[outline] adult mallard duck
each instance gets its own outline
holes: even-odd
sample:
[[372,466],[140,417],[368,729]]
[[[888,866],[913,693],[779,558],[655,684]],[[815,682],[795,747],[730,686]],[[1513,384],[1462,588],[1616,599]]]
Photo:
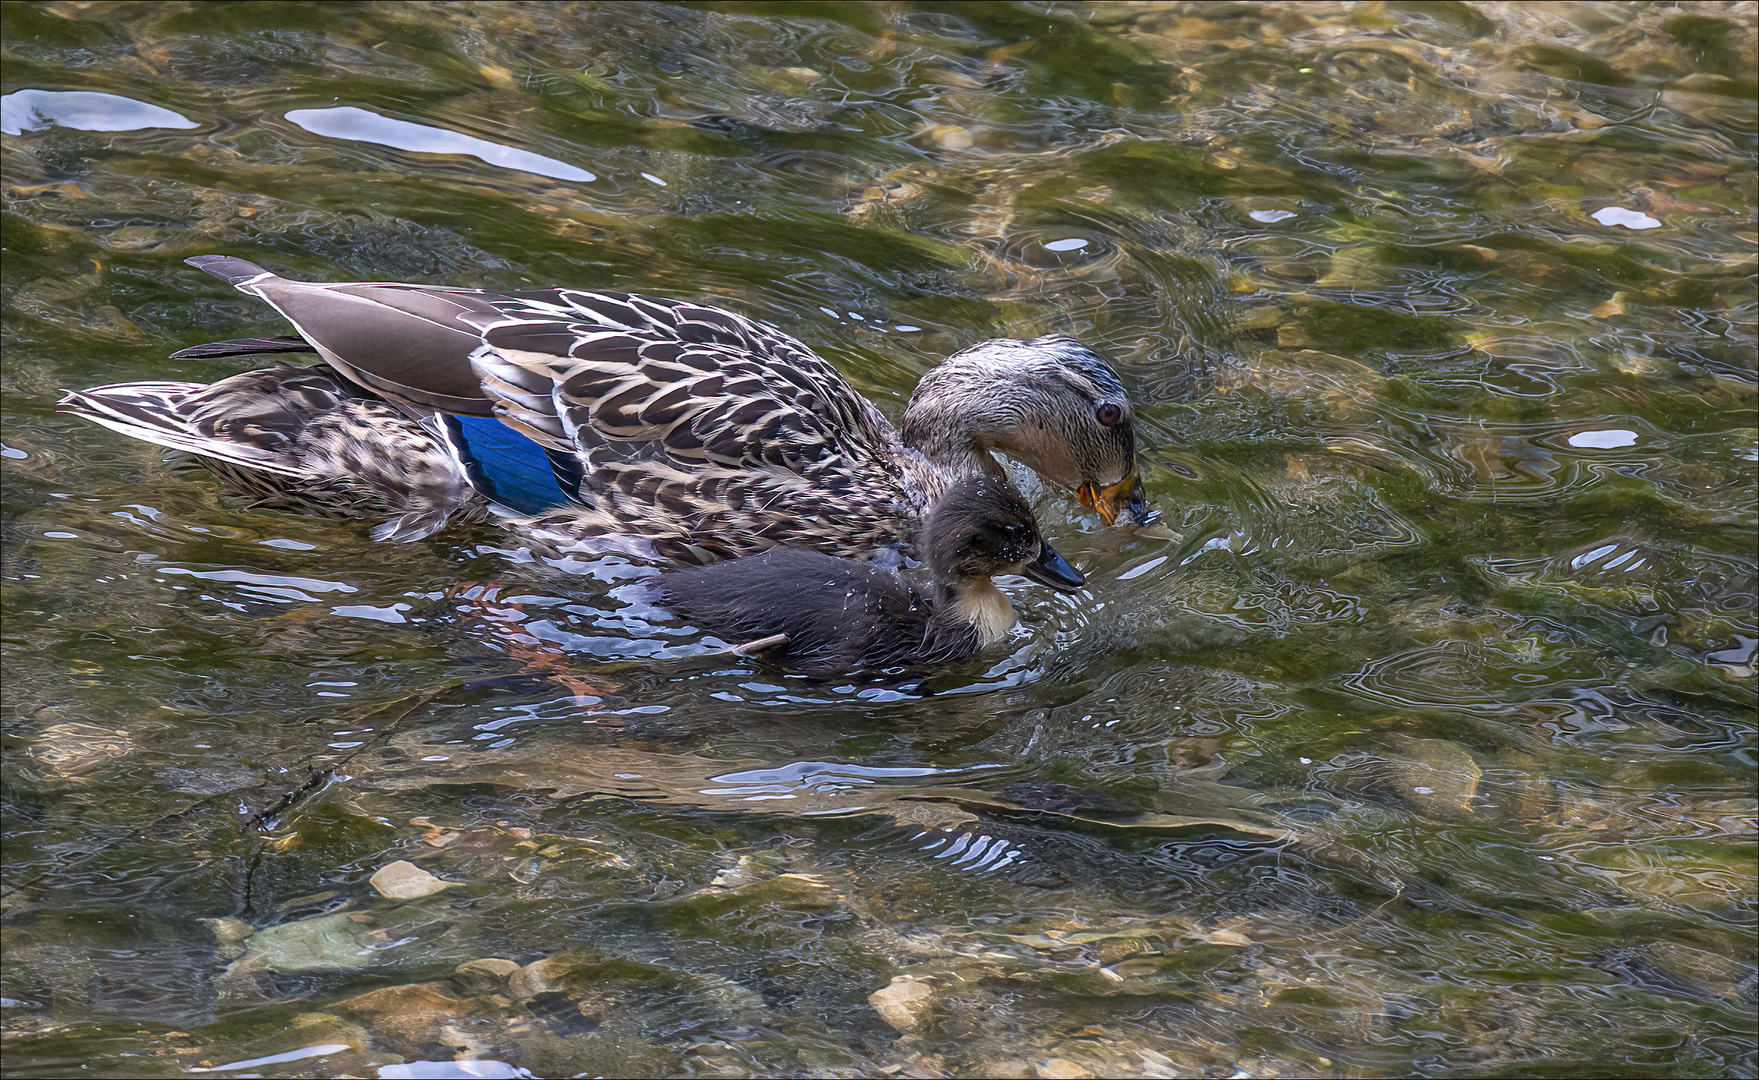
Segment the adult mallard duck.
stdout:
[[860,557],[888,544],[911,542],[928,510],[958,479],[976,473],[1003,477],[992,451],[1008,453],[1074,495],[1108,522],[1141,523],[1151,519],[1136,468],[1131,405],[1114,371],[1095,353],[1068,337],[986,341],[952,356],[923,376],[897,429],[821,357],[779,331],[719,308],[643,295],[569,289],[511,292],[397,283],[318,283],[287,280],[241,258],[202,255],[186,261],[275,306],[301,337],[236,339],[185,349],[176,358],[315,351],[333,368],[280,367],[203,383],[123,383],[71,393],[64,402],[80,414],[136,438],[190,452],[266,505],[295,507],[324,516],[381,518],[375,538],[410,540],[433,534],[456,510],[474,514],[490,503],[520,515],[523,528],[562,547],[638,539],[666,558],[699,564],[783,544]]

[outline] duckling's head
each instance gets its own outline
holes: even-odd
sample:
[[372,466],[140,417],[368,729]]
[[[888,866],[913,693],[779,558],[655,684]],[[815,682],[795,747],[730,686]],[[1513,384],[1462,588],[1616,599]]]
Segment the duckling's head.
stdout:
[[945,459],[970,450],[1002,450],[1049,479],[1074,491],[1077,498],[1109,523],[1146,523],[1152,519],[1137,471],[1132,406],[1115,372],[1098,354],[1070,337],[1050,336],[1026,340],[998,339],[981,343],[952,356],[926,374],[913,394],[902,424],[903,439],[932,458]]
[[1086,580],[1042,539],[1030,507],[1005,479],[975,474],[958,481],[929,512],[917,545],[937,583],[959,588],[985,581],[995,574],[1018,573],[1065,592],[1078,592]]
[[930,511],[918,539],[918,548],[935,579],[936,619],[975,630],[979,643],[988,645],[1004,636],[1015,616],[1007,596],[989,580],[994,573],[1018,573],[1065,592],[1077,592],[1086,580],[1041,538],[1029,506],[1004,478],[978,474],[966,477],[951,486]]

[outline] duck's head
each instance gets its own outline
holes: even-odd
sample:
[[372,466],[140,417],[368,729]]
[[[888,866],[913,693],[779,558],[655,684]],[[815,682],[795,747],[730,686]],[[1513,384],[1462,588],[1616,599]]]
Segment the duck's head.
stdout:
[[1111,524],[1145,524],[1152,520],[1137,468],[1132,406],[1115,372],[1098,354],[1070,337],[1052,336],[1024,340],[1000,339],[980,343],[949,358],[923,376],[902,420],[903,439],[938,461],[964,453],[1002,450],[1048,479],[1073,491],[1077,499]]
[[1002,478],[974,474],[957,482],[928,513],[917,546],[937,583],[958,592],[965,585],[983,583],[996,574],[1017,573],[1063,592],[1078,592],[1086,580],[1042,538],[1028,503]]

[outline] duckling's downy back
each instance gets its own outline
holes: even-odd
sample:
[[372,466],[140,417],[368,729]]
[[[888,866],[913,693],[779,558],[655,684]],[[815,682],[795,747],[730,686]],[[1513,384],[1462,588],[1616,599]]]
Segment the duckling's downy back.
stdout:
[[931,635],[927,599],[890,567],[794,548],[775,548],[763,554],[665,574],[658,581],[662,601],[669,609],[710,633],[737,644],[784,633],[788,640],[763,654],[768,661],[810,675],[826,675],[858,668],[945,662],[976,651],[976,631],[963,635]]
[[957,484],[932,511],[918,541],[933,579],[932,592],[915,587],[891,567],[789,548],[663,575],[658,582],[663,604],[708,632],[741,643],[782,634],[787,642],[763,653],[772,662],[809,674],[830,674],[855,668],[941,664],[968,656],[1004,634],[1013,621],[1012,606],[988,578],[994,573],[1019,572],[1066,591],[1080,587],[1082,577],[1041,540],[1029,507],[1004,481],[976,475]]

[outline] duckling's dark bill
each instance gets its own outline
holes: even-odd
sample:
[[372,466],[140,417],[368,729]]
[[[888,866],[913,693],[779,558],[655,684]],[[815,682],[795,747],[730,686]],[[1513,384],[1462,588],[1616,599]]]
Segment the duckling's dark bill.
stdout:
[[1085,577],[1047,543],[1042,543],[1038,559],[1022,568],[1021,573],[1029,579],[1060,591],[1072,593],[1080,590],[1085,584]]

